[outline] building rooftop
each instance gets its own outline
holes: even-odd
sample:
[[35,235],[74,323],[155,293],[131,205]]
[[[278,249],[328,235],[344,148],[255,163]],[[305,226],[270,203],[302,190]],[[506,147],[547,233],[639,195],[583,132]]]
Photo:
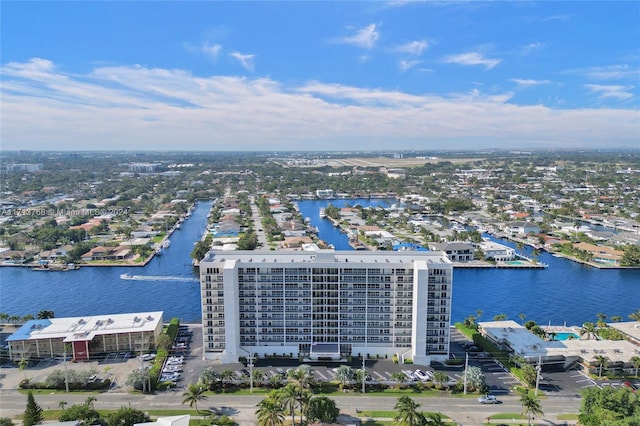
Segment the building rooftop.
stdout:
[[54,338],[64,338],[65,342],[92,340],[95,335],[111,334],[132,332],[153,331],[162,320],[163,316],[163,311],[104,315],[95,316],[55,318],[41,320],[37,319],[28,321],[7,339],[7,341],[32,340]]
[[[480,322],[479,327],[489,336],[496,341],[505,343],[514,350],[514,352],[521,355],[530,361],[539,357],[546,358],[558,356],[571,357],[579,357],[588,361],[599,355],[606,356],[610,362],[628,362],[631,357],[640,355],[640,348],[628,341],[624,340],[612,341],[581,338],[577,339],[546,341],[535,335],[521,325],[511,320],[505,321]],[[557,331],[574,332],[572,328],[563,327]]]
[[452,264],[443,252],[405,251],[401,252],[385,251],[365,252],[359,251],[345,251],[321,250],[281,251],[257,251],[209,252],[201,262],[223,262],[227,260],[238,260],[243,262],[260,263],[314,263],[319,262],[358,263],[409,263],[420,260],[430,263]]

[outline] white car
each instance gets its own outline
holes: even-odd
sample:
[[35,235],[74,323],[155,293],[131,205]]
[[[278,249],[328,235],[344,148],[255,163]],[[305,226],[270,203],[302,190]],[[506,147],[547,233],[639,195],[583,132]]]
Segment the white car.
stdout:
[[144,361],[150,361],[156,358],[156,354],[142,354],[140,358]]
[[422,381],[427,381],[431,380],[431,375],[419,369],[416,369],[414,373],[416,377]]
[[412,381],[417,379],[416,375],[411,371],[409,370],[402,370],[402,371],[405,375],[407,378],[407,380]]
[[481,404],[498,404],[499,402],[495,396],[493,395],[483,395],[485,396],[478,397],[478,402]]

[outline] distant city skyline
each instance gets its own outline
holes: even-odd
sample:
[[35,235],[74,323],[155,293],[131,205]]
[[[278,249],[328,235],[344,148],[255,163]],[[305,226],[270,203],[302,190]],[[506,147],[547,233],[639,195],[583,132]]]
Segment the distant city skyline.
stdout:
[[640,28],[640,2],[429,2],[395,0],[386,2],[16,2],[2,2],[0,89],[0,150],[273,151],[333,151],[518,149],[640,149]]

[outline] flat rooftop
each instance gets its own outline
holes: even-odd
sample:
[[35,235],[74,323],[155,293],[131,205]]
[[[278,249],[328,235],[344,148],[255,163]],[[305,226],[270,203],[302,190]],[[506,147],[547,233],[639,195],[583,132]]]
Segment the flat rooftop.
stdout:
[[[516,353],[521,355],[530,361],[539,357],[546,358],[561,356],[566,358],[579,357],[588,361],[599,355],[606,356],[610,362],[629,362],[631,357],[640,355],[640,347],[626,340],[618,340],[620,341],[588,339],[584,338],[576,339],[547,341],[538,337],[521,325],[511,320],[504,321],[480,322],[479,326],[482,331],[496,341],[505,343]],[[561,331],[572,332],[576,331],[568,327],[564,327]]]
[[152,312],[144,312],[120,314],[112,314],[93,316],[58,318],[54,318],[41,320],[37,319],[28,321],[6,340],[13,341],[47,339],[63,338],[65,342],[91,340],[94,336],[99,335],[152,331],[162,322],[163,316],[162,310]]
[[236,260],[241,262],[262,263],[326,263],[330,262],[355,264],[362,263],[378,263],[382,264],[389,263],[411,263],[415,261],[424,261],[428,264],[433,263],[451,265],[450,261],[443,252],[405,251],[401,252],[385,251],[373,251],[369,252],[363,251],[305,250],[298,251],[257,251],[209,252],[201,262],[224,262],[228,260]]

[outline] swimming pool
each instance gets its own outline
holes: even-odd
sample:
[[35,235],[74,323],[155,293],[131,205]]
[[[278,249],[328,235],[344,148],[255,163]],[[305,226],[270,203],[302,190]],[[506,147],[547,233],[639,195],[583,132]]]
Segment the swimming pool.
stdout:
[[571,332],[553,332],[554,338],[554,340],[562,340],[575,339],[579,339],[580,336],[578,334]]

